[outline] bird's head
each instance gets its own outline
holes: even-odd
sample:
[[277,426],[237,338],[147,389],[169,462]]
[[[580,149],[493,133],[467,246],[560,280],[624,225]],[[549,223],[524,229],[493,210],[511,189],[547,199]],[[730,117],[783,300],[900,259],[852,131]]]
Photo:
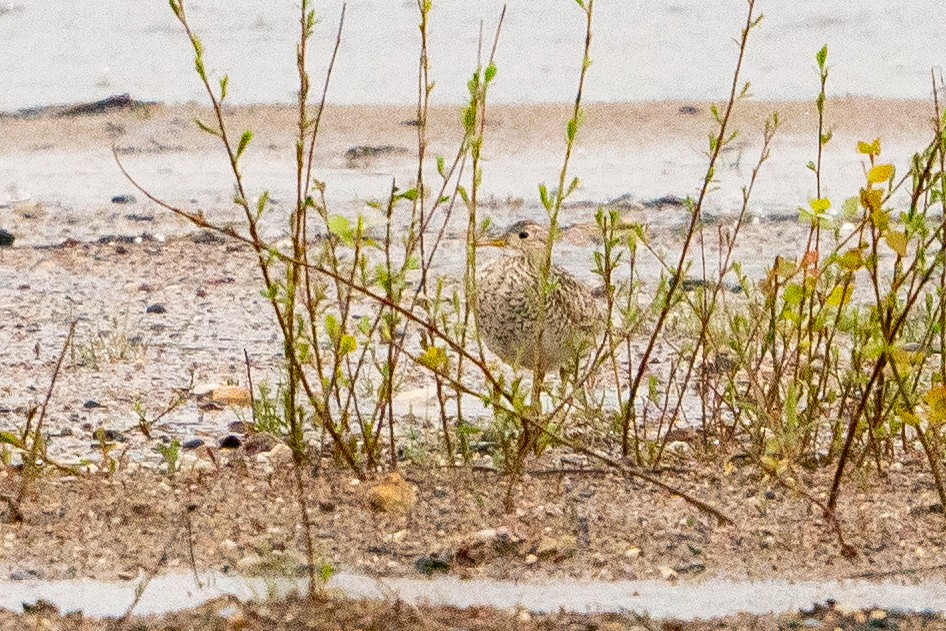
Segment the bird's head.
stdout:
[[498,247],[511,254],[520,254],[537,261],[544,258],[548,239],[548,228],[530,221],[518,221],[510,226],[501,236],[485,238],[476,244],[480,247],[487,246]]

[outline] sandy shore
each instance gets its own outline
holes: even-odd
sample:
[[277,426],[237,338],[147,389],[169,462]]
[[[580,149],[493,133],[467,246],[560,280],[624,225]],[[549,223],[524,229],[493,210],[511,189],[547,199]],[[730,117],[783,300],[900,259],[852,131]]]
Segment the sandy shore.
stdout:
[[[43,394],[70,321],[79,319],[75,347],[62,372],[47,420],[52,456],[93,469],[111,456],[125,469],[120,475],[48,481],[28,502],[26,524],[0,524],[0,572],[40,571],[46,577],[81,576],[130,577],[155,564],[159,545],[180,521],[185,504],[201,505],[196,545],[199,566],[218,569],[272,546],[269,527],[294,532],[295,507],[284,499],[276,510],[268,502],[289,492],[288,483],[251,456],[214,459],[218,443],[246,413],[197,400],[192,385],[244,381],[243,349],[247,349],[260,379],[274,379],[280,355],[277,331],[259,290],[251,253],[230,242],[203,239],[172,214],[143,199],[122,177],[111,157],[113,144],[140,182],[175,204],[206,211],[213,221],[235,220],[225,160],[212,139],[196,130],[192,120],[210,115],[206,107],[158,105],[144,109],[70,118],[0,119],[0,204],[10,182],[28,194],[0,209],[0,226],[16,235],[15,247],[0,250],[0,430],[15,431]],[[462,537],[483,527],[509,527],[520,539],[514,552],[470,570],[489,576],[661,577],[663,566],[682,576],[809,577],[843,578],[880,572],[941,577],[946,560],[933,484],[919,463],[908,461],[904,469],[853,481],[842,503],[847,537],[862,555],[853,561],[842,557],[835,537],[805,499],[764,483],[752,467],[728,477],[669,471],[667,479],[721,504],[742,527],[721,529],[664,494],[596,473],[577,476],[574,486],[539,472],[519,488],[521,514],[500,512],[503,481],[471,471],[411,474],[420,488],[420,507],[404,521],[371,513],[346,475],[332,469],[310,489],[312,506],[325,507],[325,551],[331,562],[382,574],[413,574],[416,558],[459,551]],[[566,223],[589,221],[596,204],[627,195],[638,200],[690,193],[701,180],[706,132],[712,128],[706,103],[591,104],[572,168],[583,184],[565,215]],[[731,214],[757,149],[761,124],[774,109],[785,122],[752,209],[762,219],[748,232],[740,253],[749,273],[759,273],[776,252],[797,253],[804,231],[795,224],[766,221],[767,213],[789,216],[814,193],[814,179],[804,164],[814,157],[816,118],[813,103],[742,103],[733,124],[743,132],[719,166],[720,185],[707,210]],[[416,171],[413,108],[333,107],[328,110],[318,152],[334,213],[367,212],[365,200],[383,196],[393,177],[407,185]],[[504,224],[515,214],[540,217],[536,186],[555,179],[561,160],[568,105],[489,108],[483,213]],[[826,120],[835,133],[826,155],[825,192],[838,202],[855,191],[864,176],[855,141],[882,137],[885,157],[903,168],[910,153],[924,145],[931,128],[929,103],[853,99],[828,102]],[[292,196],[292,111],[290,107],[243,107],[227,110],[227,124],[256,132],[244,168],[252,191],[270,190],[276,203],[266,234],[278,240]],[[203,441],[187,458],[196,477],[185,484],[165,480],[157,447],[174,439]],[[458,110],[438,107],[431,114],[431,153],[450,155],[461,137]],[[526,563],[546,537],[593,537],[560,563]],[[428,385],[405,391],[397,409],[426,423],[433,404]],[[145,435],[138,431],[136,406],[153,419],[183,391],[186,400]],[[567,244],[563,261],[589,278],[588,247]],[[443,275],[455,274],[462,224],[448,234]],[[93,433],[99,426],[119,432],[110,456],[104,454]],[[357,147],[383,148],[378,156],[350,158]],[[821,472],[804,481],[820,490],[828,485]],[[138,196],[132,204],[111,203],[121,193]],[[643,561],[630,564],[630,548],[639,548]],[[20,474],[3,466],[3,485]],[[667,246],[674,247],[672,222],[666,222]],[[542,465],[562,466],[559,453]],[[231,537],[236,548],[219,549]]]

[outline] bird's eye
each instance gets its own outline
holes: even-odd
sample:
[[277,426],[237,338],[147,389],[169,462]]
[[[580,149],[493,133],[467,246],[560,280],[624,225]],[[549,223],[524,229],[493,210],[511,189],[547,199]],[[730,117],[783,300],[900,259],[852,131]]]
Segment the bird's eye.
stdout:
[[520,239],[524,239],[528,238],[529,234],[525,231],[521,231],[518,235]]

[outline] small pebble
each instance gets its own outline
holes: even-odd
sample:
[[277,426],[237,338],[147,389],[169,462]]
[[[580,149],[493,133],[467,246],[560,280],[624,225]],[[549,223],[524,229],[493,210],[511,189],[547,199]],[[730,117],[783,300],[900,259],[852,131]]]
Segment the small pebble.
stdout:
[[241,447],[242,441],[237,436],[229,435],[220,440],[219,447],[225,449],[235,449]]
[[166,308],[162,305],[157,303],[148,306],[145,312],[152,314],[162,314],[166,313]]
[[96,401],[90,399],[83,404],[83,408],[88,409],[102,408],[103,406]]
[[12,247],[14,243],[15,238],[13,234],[5,230],[0,229],[0,247]]
[[114,204],[132,204],[136,202],[136,198],[132,195],[124,194],[112,196],[111,201]]
[[186,450],[191,450],[196,449],[204,445],[205,441],[199,438],[195,438],[185,441],[181,446]]

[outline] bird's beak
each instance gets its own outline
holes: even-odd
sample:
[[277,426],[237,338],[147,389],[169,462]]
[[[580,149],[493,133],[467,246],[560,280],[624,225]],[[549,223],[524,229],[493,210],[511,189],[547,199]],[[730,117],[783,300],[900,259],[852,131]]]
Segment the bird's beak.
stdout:
[[500,238],[494,238],[490,239],[486,239],[476,242],[476,247],[504,247],[505,243],[504,239]]

